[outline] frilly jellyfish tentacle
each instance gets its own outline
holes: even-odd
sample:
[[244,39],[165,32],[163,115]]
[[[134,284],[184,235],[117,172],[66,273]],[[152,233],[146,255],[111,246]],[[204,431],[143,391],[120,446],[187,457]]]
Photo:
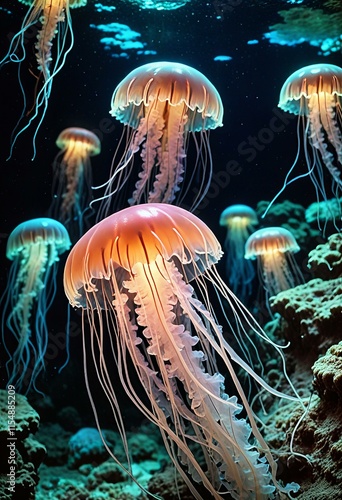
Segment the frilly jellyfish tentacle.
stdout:
[[173,109],[172,106],[169,110],[169,117],[167,121],[162,140],[162,144],[158,151],[159,153],[159,162],[160,173],[156,174],[156,179],[153,186],[154,190],[149,193],[149,202],[154,202],[171,203],[175,200],[176,194],[180,189],[180,185],[183,180],[183,175],[185,170],[184,166],[186,155],[184,147],[185,125],[187,118],[184,110]]
[[[341,172],[334,164],[334,155],[328,150],[328,146],[325,142],[324,132],[326,133],[328,138],[333,146],[336,150],[339,163],[342,164],[342,137],[340,132],[336,125],[334,109],[332,105],[333,101],[333,97],[324,97],[324,104],[320,103],[320,96],[315,95],[308,101],[310,129],[310,135],[309,137],[311,145],[320,152],[324,165],[326,166],[336,183],[342,188]],[[320,113],[316,113],[319,108]]]
[[128,200],[130,205],[142,202],[142,198],[145,190],[145,187],[148,183],[155,165],[158,149],[160,146],[160,140],[163,134],[164,122],[157,109],[151,109],[148,113],[146,117],[142,118],[140,123],[131,148],[133,153],[136,153],[142,144],[141,158],[142,160],[142,171],[138,175],[140,179],[136,182],[134,191],[131,198]]

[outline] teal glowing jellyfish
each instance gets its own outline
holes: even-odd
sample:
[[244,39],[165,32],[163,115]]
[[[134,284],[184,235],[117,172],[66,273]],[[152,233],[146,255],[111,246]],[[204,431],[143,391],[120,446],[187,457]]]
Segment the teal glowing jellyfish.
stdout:
[[[287,174],[282,188],[270,204],[264,216],[277,197],[283,192],[287,185],[302,177],[309,176],[314,184],[317,196],[327,200],[325,177],[327,172],[330,180],[331,191],[337,199],[341,196],[342,184],[341,174],[342,168],[342,68],[332,64],[320,63],[304,67],[294,72],[285,82],[281,90],[278,106],[283,110],[298,115],[297,134],[299,138],[297,155],[293,164]],[[293,178],[290,178],[299,160],[302,145],[308,171]]]
[[62,131],[59,135],[56,142],[61,151],[56,157],[53,165],[54,171],[53,196],[53,200],[50,212],[51,216],[64,224],[68,230],[69,234],[73,240],[77,240],[84,232],[85,218],[85,213],[92,198],[91,186],[92,182],[92,174],[90,161],[90,157],[99,154],[101,150],[101,144],[99,139],[96,134],[86,129],[77,127],[70,127]]
[[[139,154],[141,167],[133,193],[129,201],[130,205],[146,202],[171,203],[177,198],[179,202],[187,191],[193,180],[197,181],[195,199],[189,203],[194,209],[204,197],[209,187],[212,173],[212,160],[209,139],[210,130],[222,126],[223,106],[219,93],[213,85],[202,73],[191,67],[176,62],[153,62],[137,68],[127,75],[116,88],[112,98],[111,115],[126,126],[113,160],[112,167],[108,182],[97,188],[106,187],[99,213],[99,219],[113,212],[111,205],[114,194],[118,192],[133,175],[134,155]],[[187,166],[187,151],[191,139],[194,144],[194,160]],[[184,190],[180,191],[183,178],[186,184]]]
[[[10,358],[7,364],[9,383],[15,385],[17,391],[28,392],[32,386],[36,390],[36,378],[44,368],[44,357],[48,343],[48,331],[46,321],[46,314],[52,303],[56,292],[56,277],[59,255],[69,249],[71,245],[67,231],[61,223],[49,218],[39,218],[26,221],[17,226],[10,235],[7,243],[6,256],[13,261],[6,290],[3,297],[4,309],[2,320],[2,329],[3,343]],[[15,345],[14,354],[12,349],[13,341]]]
[[[37,123],[33,138],[33,158],[36,154],[35,139],[46,113],[54,78],[64,65],[67,55],[73,47],[74,39],[71,18],[70,9],[85,6],[88,0],[19,0],[22,4],[29,5],[29,9],[24,18],[19,32],[12,38],[8,52],[0,62],[0,67],[9,62],[19,63],[19,82],[23,97],[23,108],[21,116],[13,132],[10,155],[12,155],[14,145],[19,135],[23,132],[37,119]],[[29,41],[36,32],[35,55],[38,71],[32,73],[36,81],[35,86],[36,90],[33,104],[28,102],[27,95],[22,83],[22,71],[21,64],[27,57],[30,45]]]
[[252,284],[255,274],[253,264],[244,258],[245,250],[245,244],[252,231],[254,226],[258,224],[258,220],[256,212],[249,206],[241,204],[228,206],[221,214],[220,219],[220,225],[227,228],[227,233],[224,246],[226,253],[226,271],[230,287],[235,294],[244,302],[252,290]]
[[[99,427],[104,407],[97,407],[93,391],[103,390],[108,399],[121,435],[127,445],[116,387],[119,380],[131,400],[145,416],[159,427],[171,462],[189,487],[194,499],[212,498],[259,499],[274,498],[277,489],[285,493],[299,489],[297,484],[280,485],[276,477],[277,465],[258,427],[231,360],[238,364],[274,395],[285,396],[269,387],[229,345],[228,336],[219,324],[210,297],[222,295],[232,308],[237,322],[236,331],[246,334],[246,348],[252,348],[244,324],[281,354],[281,350],[269,340],[248,312],[234,296],[219,276],[215,266],[222,254],[220,245],[213,233],[201,220],[185,210],[169,204],[150,203],[130,207],[111,215],[94,226],[78,241],[69,254],[64,270],[64,289],[71,305],[82,309],[84,368],[87,389]],[[226,394],[223,375],[218,371],[222,366],[240,400]],[[143,388],[145,396],[138,395],[137,384]],[[243,407],[249,422],[239,415]],[[226,327],[233,333],[233,326],[227,320]],[[128,456],[128,473],[133,475]],[[111,372],[115,363],[118,373]],[[203,486],[207,491],[207,496],[203,496]],[[298,397],[286,396],[293,401]]]
[[291,232],[283,227],[267,227],[258,230],[250,235],[246,243],[245,250],[245,259],[257,260],[259,278],[265,289],[267,299],[271,296],[277,295],[280,292],[294,287],[304,281],[302,274],[293,256],[293,254],[301,250]]

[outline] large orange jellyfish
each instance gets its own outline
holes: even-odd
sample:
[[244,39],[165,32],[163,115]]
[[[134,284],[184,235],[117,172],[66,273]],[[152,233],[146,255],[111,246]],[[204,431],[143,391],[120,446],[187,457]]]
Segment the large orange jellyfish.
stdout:
[[299,158],[301,145],[299,140],[297,156],[285,179],[284,185],[267,209],[291,182],[307,175],[312,179],[317,195],[321,195],[325,201],[327,200],[326,189],[324,181],[324,166],[329,173],[332,180],[332,192],[337,198],[341,195],[342,183],[341,175],[342,163],[342,111],[341,107],[342,101],[342,68],[332,64],[320,63],[304,67],[294,72],[285,82],[281,90],[278,106],[285,111],[298,115],[298,122],[297,133],[299,138],[302,133],[304,151],[308,172],[291,179],[289,179]]
[[257,260],[259,276],[263,284],[267,294],[267,298],[277,294],[282,291],[292,288],[304,281],[300,270],[293,256],[294,252],[295,253],[301,250],[291,232],[283,227],[267,227],[258,230],[250,235],[246,243],[245,252],[245,259]]
[[[23,20],[20,31],[12,39],[8,52],[0,62],[0,67],[9,62],[19,63],[19,82],[23,97],[24,105],[22,114],[13,132],[10,155],[12,155],[14,145],[19,135],[23,132],[37,119],[37,123],[33,138],[33,158],[36,154],[35,139],[46,113],[51,92],[53,80],[56,75],[64,66],[65,60],[73,45],[74,41],[71,18],[70,9],[85,6],[88,0],[19,0],[22,4],[29,5],[29,9]],[[34,75],[37,80],[35,97],[33,105],[28,103],[26,93],[21,81],[21,64],[27,56],[27,41],[31,38],[34,28],[37,33],[34,47],[38,73]],[[53,42],[55,36],[57,40]]]
[[252,282],[255,275],[253,264],[244,258],[245,248],[245,244],[254,226],[258,224],[258,220],[256,212],[249,206],[241,204],[236,204],[228,207],[222,212],[219,221],[220,225],[227,228],[227,233],[224,246],[226,253],[226,270],[230,286],[233,292],[244,302],[250,294],[252,289]]
[[[56,277],[59,255],[69,249],[71,245],[67,231],[61,223],[49,218],[38,218],[21,223],[13,230],[8,239],[6,253],[7,257],[13,261],[11,268],[7,286],[3,297],[4,305],[2,320],[2,336],[4,345],[10,359],[7,364],[9,383],[15,385],[17,391],[28,392],[32,386],[36,390],[36,379],[44,367],[44,357],[48,343],[48,332],[46,320],[46,315],[53,301],[56,291]],[[13,337],[16,344],[15,354],[9,346],[13,344]]]
[[[293,483],[283,487],[275,480],[276,464],[265,441],[259,431],[243,390],[233,368],[230,358],[237,362],[270,391],[276,394],[229,345],[213,310],[206,283],[211,283],[231,305],[242,329],[242,319],[252,325],[253,320],[221,280],[214,265],[222,254],[219,243],[208,227],[191,213],[173,205],[152,203],[127,208],[104,219],[88,231],[73,248],[67,259],[64,275],[64,288],[71,305],[83,309],[83,333],[84,367],[87,388],[98,424],[100,411],[92,396],[94,381],[88,379],[87,372],[92,359],[101,386],[110,403],[121,434],[125,440],[125,432],[115,389],[118,379],[110,380],[113,363],[117,365],[119,378],[129,397],[144,415],[159,427],[170,458],[196,499],[203,499],[196,486],[201,482],[215,499],[224,499],[229,492],[236,499],[263,499],[271,497],[276,488],[287,492],[298,488]],[[236,396],[229,397],[224,391],[224,378],[218,371],[216,356],[222,362],[234,383],[243,406],[239,403]],[[127,357],[129,353],[137,376],[149,399],[149,405],[139,395],[139,388],[134,387]],[[263,340],[268,340],[260,328],[254,323],[254,330]],[[249,422],[237,417],[244,406]],[[251,433],[256,441],[253,445],[249,440]],[[85,331],[89,323],[90,335]]]
[[134,154],[140,152],[142,168],[132,196],[129,201],[130,206],[141,202],[156,202],[171,203],[175,198],[187,169],[187,154],[189,139],[191,135],[196,145],[196,156],[187,177],[188,189],[193,178],[198,181],[198,193],[190,203],[194,207],[198,205],[208,189],[212,172],[212,161],[209,140],[209,130],[222,126],[223,106],[219,93],[209,80],[200,72],[191,67],[176,62],[155,62],[141,66],[129,73],[116,88],[113,95],[110,114],[125,125],[124,134],[126,138],[124,150],[120,157],[120,144],[114,156],[110,178],[105,185],[106,189],[99,218],[112,212],[110,207],[112,195],[120,189],[131,176]]
[[75,127],[71,127],[63,130],[59,135],[56,142],[61,151],[54,160],[54,174],[53,201],[51,209],[51,215],[66,226],[72,239],[77,239],[83,234],[84,222],[84,214],[87,209],[92,198],[91,189],[92,174],[91,170],[90,157],[99,154],[101,150],[101,144],[97,135],[87,129]]

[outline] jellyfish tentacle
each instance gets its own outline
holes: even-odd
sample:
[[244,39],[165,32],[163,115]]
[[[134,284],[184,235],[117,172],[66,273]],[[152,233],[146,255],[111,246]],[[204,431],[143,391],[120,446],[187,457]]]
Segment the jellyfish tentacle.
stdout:
[[[143,329],[143,333],[148,342],[147,351],[149,355],[158,359],[158,365],[167,397],[172,399],[173,422],[180,418],[188,420],[190,409],[193,426],[197,429],[196,438],[202,446],[209,450],[218,469],[211,479],[215,490],[211,489],[215,498],[220,498],[216,490],[223,482],[234,498],[265,498],[276,489],[271,483],[272,477],[269,471],[269,464],[259,456],[258,452],[252,448],[248,441],[251,433],[251,428],[244,419],[237,420],[236,416],[242,409],[235,396],[229,398],[224,391],[224,377],[217,372],[209,374],[205,369],[206,354],[202,351],[194,349],[199,339],[184,328],[183,324],[178,323],[174,308],[179,299],[175,294],[174,283],[180,279],[180,274],[173,262],[160,262],[134,265],[131,281],[123,283],[130,293],[135,293],[134,301],[136,305],[137,322]],[[178,392],[174,386],[175,380],[181,381],[189,399],[189,409],[183,401],[179,407],[179,401],[173,397]],[[191,463],[190,474],[202,477],[203,472],[199,465]],[[156,297],[149,282],[158,280],[158,293]],[[193,315],[198,317],[198,323],[205,327],[200,317],[194,310]],[[192,287],[184,283],[185,287],[189,287],[188,293],[191,294]],[[206,310],[202,307],[203,315]]]
[[[155,166],[155,162],[157,155],[157,150],[160,145],[160,138],[162,137],[164,126],[164,121],[158,109],[151,109],[146,117],[142,118],[139,127],[139,132],[136,136],[132,146],[133,153],[137,151],[143,142],[142,150],[140,154],[143,161],[142,166],[142,171],[138,174],[139,178],[135,185],[135,189],[129,201],[130,206],[131,205],[139,203],[144,192],[145,187],[149,180],[152,174],[151,173]],[[145,130],[145,137],[142,137],[142,131]]]
[[[342,187],[341,173],[334,164],[334,156],[328,149],[328,147],[325,141],[324,132],[325,128],[321,121],[324,116],[324,121],[327,122],[327,115],[321,111],[321,115],[317,112],[318,104],[318,96],[316,95],[308,101],[310,130],[309,140],[313,147],[318,150],[326,167],[337,184]],[[327,130],[329,130],[329,126],[326,124]]]
[[35,45],[36,53],[36,57],[38,65],[38,69],[44,73],[45,81],[50,75],[49,67],[52,60],[52,56],[51,52],[52,46],[52,41],[58,32],[58,23],[65,22],[65,0],[60,0],[56,3],[50,0],[45,5],[42,14],[39,19],[41,26],[37,36],[37,41]]
[[153,191],[149,195],[149,202],[153,202],[172,203],[176,197],[176,193],[180,190],[179,186],[183,180],[184,168],[184,159],[186,156],[184,146],[184,141],[185,125],[187,121],[187,115],[184,114],[184,109],[173,108],[172,106],[168,106],[168,118],[166,124],[166,129],[163,136],[161,146],[158,151],[159,153],[159,172],[156,177],[153,187]]

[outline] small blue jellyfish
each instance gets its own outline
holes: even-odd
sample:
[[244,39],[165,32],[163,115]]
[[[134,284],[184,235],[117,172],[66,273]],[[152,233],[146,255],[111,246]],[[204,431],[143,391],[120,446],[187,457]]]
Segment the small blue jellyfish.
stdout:
[[228,278],[229,284],[233,292],[244,302],[251,292],[252,284],[255,273],[252,263],[244,258],[245,250],[245,244],[255,225],[258,223],[256,212],[251,207],[241,204],[237,204],[228,207],[223,211],[220,217],[220,225],[227,227],[227,234],[224,246],[226,253],[226,271]]
[[[69,249],[71,245],[67,230],[61,223],[49,218],[38,218],[21,223],[10,234],[7,244],[6,255],[13,263],[11,267],[7,286],[3,296],[4,308],[2,319],[2,335],[3,343],[10,359],[7,363],[8,383],[15,385],[17,391],[28,392],[32,387],[37,390],[35,385],[37,377],[44,368],[44,357],[48,343],[48,331],[46,321],[46,314],[52,303],[56,292],[56,278],[59,255]],[[11,347],[14,338],[17,345],[13,355]]]

